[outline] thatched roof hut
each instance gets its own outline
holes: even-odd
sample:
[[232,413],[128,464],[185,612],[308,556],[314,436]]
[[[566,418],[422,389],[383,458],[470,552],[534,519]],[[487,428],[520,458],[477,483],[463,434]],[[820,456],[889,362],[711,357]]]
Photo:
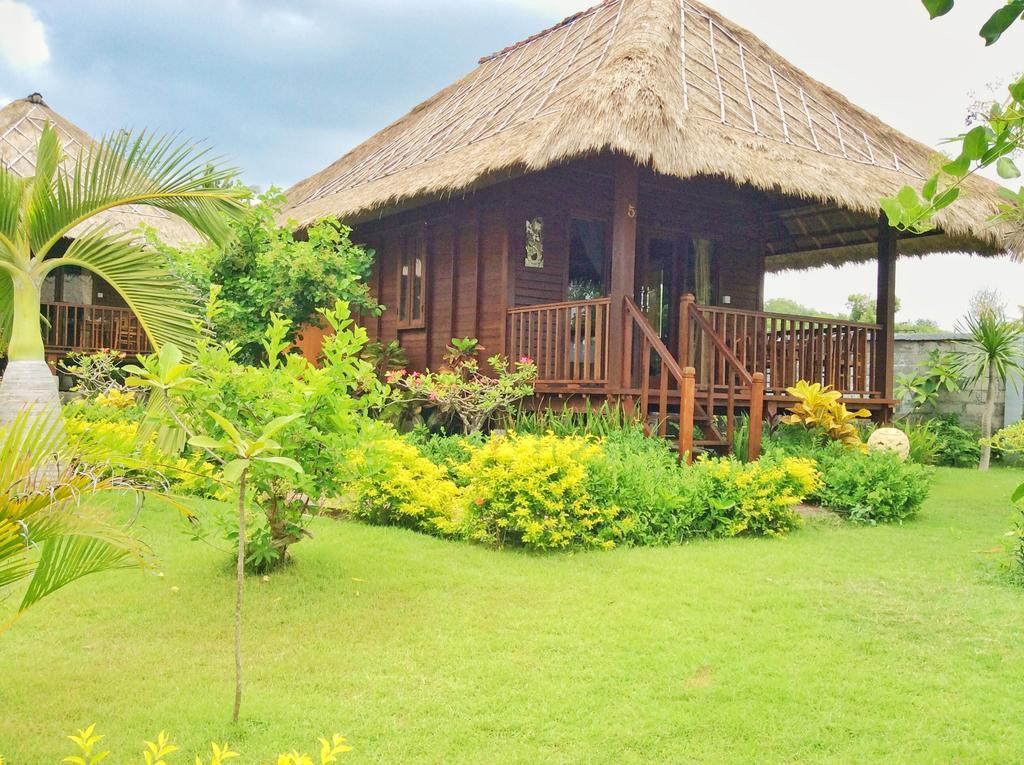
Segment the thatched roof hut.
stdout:
[[[0,108],[0,166],[23,178],[34,174],[37,147],[44,126],[48,123],[56,130],[63,144],[66,156],[71,159],[94,143],[93,139],[84,131],[50,108],[37,92],[25,98],[16,100]],[[139,229],[141,224],[154,228],[165,242],[175,245],[200,242],[199,235],[187,224],[175,216],[153,207],[132,205],[104,213],[96,219],[114,230],[131,231]]]
[[[357,222],[381,213],[470,192],[502,180],[603,153],[625,154],[658,173],[682,179],[713,175],[766,192],[776,212],[766,265],[770,270],[875,258],[874,234],[880,199],[907,184],[919,186],[934,162],[935,151],[891,127],[785,60],[757,37],[696,0],[607,0],[530,38],[480,60],[478,67],[321,171],[290,188],[288,215],[306,224],[331,214]],[[986,221],[997,211],[996,186],[982,179],[970,179],[962,200],[939,216],[940,233],[902,241],[901,251],[909,255],[961,249],[988,255],[1005,252],[1007,232]]]

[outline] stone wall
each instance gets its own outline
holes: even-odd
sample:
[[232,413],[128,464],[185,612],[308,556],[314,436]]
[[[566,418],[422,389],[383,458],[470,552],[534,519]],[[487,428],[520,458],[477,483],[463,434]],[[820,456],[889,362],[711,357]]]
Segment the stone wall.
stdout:
[[[963,337],[955,334],[931,334],[897,333],[895,345],[895,373],[897,377],[916,372],[919,364],[925,361],[932,350],[951,351],[961,350],[963,346],[956,341]],[[957,414],[965,424],[980,425],[985,399],[986,381],[982,380],[972,389],[953,394],[943,393],[936,408],[940,414]],[[999,384],[994,423],[996,429],[1021,420],[1022,389],[1018,381],[1016,388],[1011,384],[1008,389]],[[897,411],[901,414],[909,411],[909,405],[905,402]]]

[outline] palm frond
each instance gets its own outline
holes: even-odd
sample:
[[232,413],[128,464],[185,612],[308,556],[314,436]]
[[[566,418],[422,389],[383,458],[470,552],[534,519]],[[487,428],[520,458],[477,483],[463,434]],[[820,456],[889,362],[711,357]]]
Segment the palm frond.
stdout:
[[18,232],[19,214],[24,186],[24,181],[0,165],[0,260],[12,261],[14,256],[15,244]]
[[[29,580],[19,613],[53,592],[86,575],[113,569],[146,565],[148,548],[126,530],[113,526],[88,509],[86,502],[96,494],[118,488],[115,480],[92,475],[67,451],[58,420],[46,417],[32,417],[30,411],[23,411],[6,427],[0,430],[0,591],[19,581]],[[56,476],[41,473],[39,467],[56,464]]]
[[131,234],[112,234],[106,229],[96,229],[74,239],[63,256],[45,262],[47,271],[65,265],[80,266],[108,282],[126,302],[138,319],[150,341],[157,350],[167,343],[173,343],[183,349],[193,348],[197,336],[196,323],[200,316],[197,298],[186,284],[170,270],[166,262],[151,251],[142,248]]
[[81,149],[74,159],[58,168],[46,193],[33,200],[27,215],[32,251],[42,257],[61,239],[79,225],[107,210],[128,205],[146,205],[162,209],[184,220],[196,230],[216,243],[223,244],[230,238],[229,220],[240,215],[244,209],[241,200],[248,196],[248,191],[231,185],[238,172],[232,168],[219,168],[209,149],[199,144],[178,141],[174,136],[160,136],[144,132],[134,135],[126,130],[105,136],[99,143]]
[[130,567],[140,567],[145,565],[144,547],[136,539],[109,526],[104,526],[86,534],[71,530],[44,542],[33,575],[18,610],[23,611],[36,603],[44,597],[81,578],[92,574]]

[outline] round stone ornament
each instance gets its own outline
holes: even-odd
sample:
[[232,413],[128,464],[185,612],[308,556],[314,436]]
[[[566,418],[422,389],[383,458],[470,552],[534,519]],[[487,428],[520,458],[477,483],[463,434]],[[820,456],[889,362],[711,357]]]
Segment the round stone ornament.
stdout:
[[908,458],[910,451],[910,442],[908,436],[900,429],[889,427],[876,429],[868,439],[868,446],[870,450],[890,451],[895,452],[904,461]]

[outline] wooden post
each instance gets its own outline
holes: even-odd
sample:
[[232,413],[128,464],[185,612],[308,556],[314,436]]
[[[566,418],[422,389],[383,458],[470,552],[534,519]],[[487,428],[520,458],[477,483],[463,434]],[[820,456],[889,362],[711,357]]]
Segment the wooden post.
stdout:
[[679,460],[685,459],[688,465],[693,462],[693,439],[696,392],[696,370],[692,367],[685,367],[683,371],[682,386],[680,402],[679,445]]
[[747,458],[749,462],[757,461],[761,455],[764,412],[763,406],[764,400],[765,376],[760,372],[755,372],[752,376],[752,384],[750,396],[748,443]]
[[891,400],[894,396],[894,353],[895,331],[896,281],[896,268],[898,241],[896,231],[889,226],[887,217],[882,212],[879,223],[877,285],[876,323],[881,325],[881,341],[875,344],[873,357],[874,375],[874,383],[883,398]]
[[637,241],[637,214],[639,169],[633,159],[619,155],[615,160],[614,204],[612,230],[612,252],[610,293],[609,352],[620,356],[610,360],[608,378],[610,391],[615,394],[622,390],[630,372],[625,369],[624,345],[631,339],[626,337],[626,327],[625,298],[634,296]]
[[678,360],[679,364],[685,366],[691,364],[690,353],[691,334],[690,325],[690,314],[692,305],[695,303],[695,296],[691,293],[687,293],[682,298],[680,302],[679,335],[679,353]]

